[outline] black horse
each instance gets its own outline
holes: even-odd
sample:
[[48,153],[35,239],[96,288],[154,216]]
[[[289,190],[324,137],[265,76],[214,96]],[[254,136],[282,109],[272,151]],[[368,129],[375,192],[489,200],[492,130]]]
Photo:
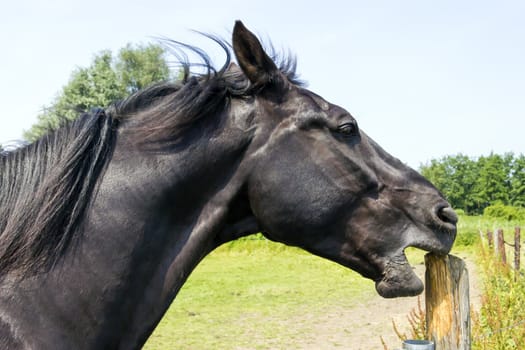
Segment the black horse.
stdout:
[[196,48],[204,60],[209,74],[187,75],[181,82],[157,84],[114,105],[85,115],[32,144],[0,156],[0,349],[124,349],[141,348],[191,272],[203,257],[223,243],[260,231],[271,240],[299,247],[350,268],[375,281],[378,293],[386,298],[419,294],[424,287],[405,259],[404,249],[411,246],[440,254],[448,253],[455,238],[457,217],[443,196],[425,179],[383,150],[360,129],[355,119],[346,110],[303,88],[295,77],[293,59],[278,67],[263,49],[257,38],[238,21],[234,27],[232,45],[238,64],[230,63],[229,45],[216,39],[228,55],[226,65],[215,72],[204,53]]

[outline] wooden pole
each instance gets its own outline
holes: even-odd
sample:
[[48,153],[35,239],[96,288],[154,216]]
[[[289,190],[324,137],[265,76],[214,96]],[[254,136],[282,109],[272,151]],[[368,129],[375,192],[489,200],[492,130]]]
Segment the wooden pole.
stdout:
[[501,229],[497,229],[497,254],[503,263],[504,264],[508,263],[507,262],[505,248],[505,244],[503,230]]
[[435,350],[471,350],[471,341],[470,337],[471,331],[468,272],[464,261],[452,255],[440,256],[429,253],[425,256],[426,272],[425,278],[426,282],[425,294],[426,298],[426,308],[427,338],[435,342]]
[[489,230],[488,229],[487,234],[488,244],[489,248],[492,248],[493,246],[493,233]]
[[493,242],[494,246],[493,252],[495,257],[496,256],[497,257],[499,253],[499,241],[498,230],[496,229],[493,234]]
[[520,231],[521,231],[520,227],[515,227],[514,244],[515,251],[514,256],[514,267],[516,271],[520,271],[520,239],[521,239],[520,235]]

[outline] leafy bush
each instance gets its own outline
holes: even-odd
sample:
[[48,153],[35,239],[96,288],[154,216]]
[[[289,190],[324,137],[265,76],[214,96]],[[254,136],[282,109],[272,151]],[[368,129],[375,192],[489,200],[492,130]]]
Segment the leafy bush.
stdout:
[[497,203],[492,205],[485,208],[484,211],[484,216],[491,218],[503,219],[508,221],[519,220],[525,220],[525,208],[505,205],[501,203]]
[[465,211],[462,209],[454,209],[454,210],[458,216],[463,216],[465,215]]

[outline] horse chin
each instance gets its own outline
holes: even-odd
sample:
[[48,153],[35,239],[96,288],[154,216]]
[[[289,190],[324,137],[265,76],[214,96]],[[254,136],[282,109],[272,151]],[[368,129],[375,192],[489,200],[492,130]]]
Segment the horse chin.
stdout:
[[376,290],[378,294],[385,298],[405,297],[418,295],[421,294],[424,289],[423,283],[416,275],[407,260],[404,254],[392,258],[387,262],[381,279],[376,281]]

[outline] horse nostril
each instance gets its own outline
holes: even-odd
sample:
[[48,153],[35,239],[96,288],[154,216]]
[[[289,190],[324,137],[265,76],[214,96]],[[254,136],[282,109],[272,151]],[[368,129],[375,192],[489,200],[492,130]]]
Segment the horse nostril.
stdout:
[[438,208],[437,213],[438,218],[444,222],[447,223],[453,224],[455,225],[458,221],[458,217],[454,210],[449,206],[445,206],[447,207],[442,207]]

